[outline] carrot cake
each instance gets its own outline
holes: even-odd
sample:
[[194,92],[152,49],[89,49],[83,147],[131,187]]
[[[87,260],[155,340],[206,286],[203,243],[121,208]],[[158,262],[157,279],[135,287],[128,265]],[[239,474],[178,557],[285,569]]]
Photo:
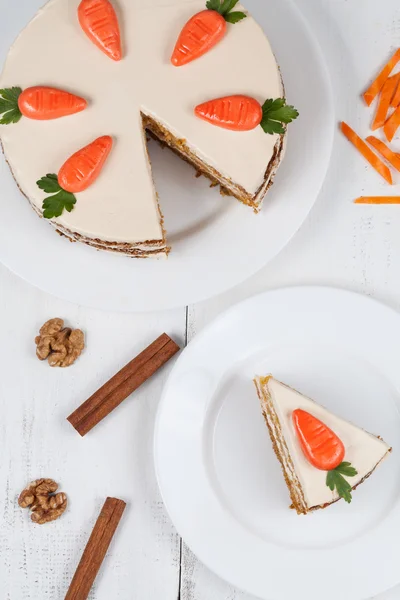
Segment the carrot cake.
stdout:
[[[168,248],[158,196],[154,186],[146,139],[146,129],[229,193],[258,212],[282,158],[287,123],[297,117],[297,112],[286,104],[279,68],[267,38],[254,19],[233,0],[96,0],[50,0],[21,33],[10,50],[0,80],[0,137],[6,159],[19,187],[39,215],[49,219],[60,233],[97,248],[111,250],[138,257],[166,255]],[[65,188],[58,175],[65,163],[70,180]],[[107,135],[107,153],[101,146]]]
[[291,499],[293,508],[300,514],[305,514],[313,510],[326,507],[342,498],[350,504],[352,497],[352,491],[369,477],[375,469],[389,453],[391,449],[384,441],[332,413],[317,403],[270,376],[258,377],[254,380],[275,453],[280,462]]

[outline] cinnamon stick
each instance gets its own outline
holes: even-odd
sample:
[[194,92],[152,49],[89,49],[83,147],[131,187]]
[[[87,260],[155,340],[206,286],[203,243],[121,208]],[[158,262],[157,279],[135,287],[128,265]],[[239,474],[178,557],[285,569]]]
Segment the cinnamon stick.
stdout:
[[124,501],[114,498],[107,497],[90,537],[64,600],[86,600],[114,535],[126,506]]
[[85,435],[118,406],[133,392],[179,351],[179,347],[165,332],[156,340],[107,382],[67,418],[81,436]]

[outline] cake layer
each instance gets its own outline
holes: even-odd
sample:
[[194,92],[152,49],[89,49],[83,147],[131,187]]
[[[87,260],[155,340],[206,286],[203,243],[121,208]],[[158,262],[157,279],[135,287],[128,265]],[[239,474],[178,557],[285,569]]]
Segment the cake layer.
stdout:
[[391,449],[384,441],[347,421],[335,415],[320,405],[272,377],[257,378],[255,381],[261,401],[264,415],[270,428],[271,436],[276,442],[279,458],[289,480],[288,486],[290,490],[296,489],[300,498],[297,506],[298,512],[304,512],[316,508],[323,507],[339,499],[336,489],[332,492],[326,484],[327,472],[314,467],[306,458],[302,450],[294,430],[292,415],[294,410],[301,409],[309,413],[321,421],[335,433],[343,443],[345,448],[345,458],[357,471],[357,475],[347,478],[353,489],[367,478],[381,461],[387,456]]
[[159,1],[119,0],[116,6],[122,31],[124,59],[119,62],[112,61],[94,46],[80,28],[77,16],[78,0],[51,0],[20,35],[10,50],[0,81],[0,88],[19,86],[23,89],[36,85],[49,85],[73,92],[88,100],[89,108],[78,114],[51,121],[34,121],[24,117],[18,124],[0,125],[0,134],[5,154],[18,185],[40,213],[45,194],[36,186],[36,181],[48,173],[56,173],[69,156],[101,135],[112,135],[115,145],[98,180],[89,188],[78,195],[74,210],[70,213],[64,212],[56,221],[60,228],[77,234],[83,240],[100,240],[112,244],[135,244],[153,240],[165,245],[160,213],[154,188],[143,128],[142,113],[150,116],[176,139],[185,140],[186,147],[202,163],[219,174],[227,189],[257,209],[281,158],[283,136],[265,134],[260,127],[249,132],[234,132],[215,127],[195,117],[193,110],[197,104],[210,98],[241,92],[261,101],[282,96],[283,91],[279,69],[267,39],[257,23],[249,16],[237,25],[228,25],[228,32],[224,39],[206,55],[181,68],[172,67],[169,58],[176,39],[184,23],[196,12],[205,8],[204,0],[179,0]]

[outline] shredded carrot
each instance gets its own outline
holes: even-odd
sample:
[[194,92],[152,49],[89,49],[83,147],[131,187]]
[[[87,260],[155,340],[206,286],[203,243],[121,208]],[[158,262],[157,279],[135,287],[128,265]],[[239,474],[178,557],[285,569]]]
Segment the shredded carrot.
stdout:
[[400,107],[398,107],[384,124],[384,132],[386,137],[389,142],[391,142],[397,130],[400,125]]
[[387,79],[390,75],[392,71],[400,60],[400,49],[398,49],[386,64],[378,76],[373,82],[363,95],[365,102],[369,107],[375,98],[379,93],[383,87]]
[[360,197],[355,200],[354,203],[359,204],[400,204],[400,196],[376,196],[374,197]]
[[366,141],[372,146],[398,171],[400,171],[400,158],[398,154],[394,152],[383,142],[374,136],[367,136]]
[[347,138],[357,149],[378,173],[390,184],[392,184],[392,178],[391,173],[389,169],[376,155],[358,135],[343,121],[341,124],[341,129],[344,134]]
[[391,102],[391,107],[396,108],[400,105],[400,74],[398,74],[399,79],[396,91],[395,92]]
[[399,81],[400,75],[397,74],[393,76],[388,78],[383,86],[378,105],[377,111],[373,122],[371,128],[373,130],[380,128],[385,124],[390,106],[392,98],[393,98],[396,90],[396,87]]

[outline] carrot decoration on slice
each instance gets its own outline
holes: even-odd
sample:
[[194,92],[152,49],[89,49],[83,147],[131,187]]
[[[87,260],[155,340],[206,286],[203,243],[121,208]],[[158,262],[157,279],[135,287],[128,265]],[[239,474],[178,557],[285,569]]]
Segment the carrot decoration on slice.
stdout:
[[177,40],[171,59],[173,66],[182,66],[198,58],[203,55],[216,45],[225,35],[227,28],[227,22],[234,24],[245,18],[246,14],[239,11],[231,12],[239,0],[207,0],[206,5],[207,9],[201,11],[193,16],[184,26]]
[[400,60],[400,49],[398,49],[390,59],[379,74],[378,76],[371,85],[366,91],[363,95],[365,101],[368,106],[372,103],[375,98],[379,93],[383,87],[387,79],[390,75],[392,71]]
[[292,106],[286,105],[286,100],[282,98],[266,100],[263,106],[255,99],[244,95],[233,95],[208,101],[195,107],[195,115],[200,118],[214,125],[235,131],[246,131],[251,130],[260,125],[267,134],[282,134],[286,131],[284,125],[291,122],[298,117],[298,111]]
[[400,107],[398,107],[392,114],[389,118],[384,125],[384,132],[386,137],[389,142],[391,142],[395,135],[397,130],[400,125]]
[[366,141],[372,146],[398,171],[400,171],[400,156],[396,153],[391,150],[386,144],[374,136],[371,135],[366,138]]
[[390,184],[392,184],[392,178],[391,173],[389,169],[376,155],[358,135],[343,121],[341,124],[341,129],[344,134],[347,138],[357,149],[362,155],[381,176]]
[[115,10],[109,0],[82,0],[78,8],[78,16],[81,27],[86,34],[96,46],[112,59],[116,61],[120,61],[122,57],[122,51],[121,38],[118,20]]
[[326,425],[318,419],[309,413],[301,409],[295,409],[292,414],[293,425],[302,450],[306,458],[310,464],[320,470],[327,471],[326,484],[332,491],[336,490],[339,496],[343,498],[346,502],[350,503],[352,498],[351,493],[352,487],[344,477],[352,477],[358,474],[356,470],[349,462],[343,462],[345,451],[344,445],[337,435]]
[[357,198],[354,202],[356,204],[400,204],[400,196],[376,196],[374,197],[361,197]]
[[83,111],[87,106],[87,101],[80,97],[56,88],[41,86],[29,87],[23,91],[18,87],[9,88],[0,90],[0,115],[3,115],[0,121],[0,124],[8,124],[18,122],[22,116],[36,120],[48,120],[55,119],[74,114]]
[[400,73],[387,79],[382,89],[376,114],[373,122],[371,128],[373,131],[383,126],[387,119],[387,115],[393,98],[395,93],[396,87],[400,79]]
[[296,409],[292,415],[295,430],[303,452],[308,461],[315,467],[322,470],[330,470],[336,468],[343,460],[345,453],[345,449],[343,444],[336,434],[328,427],[318,419],[309,413],[300,409]]
[[60,216],[64,209],[71,213],[76,203],[76,198],[74,194],[86,190],[97,179],[112,148],[113,142],[111,136],[102,136],[70,157],[61,168],[58,174],[49,174],[37,181],[38,187],[47,193],[52,195],[45,199],[43,203],[43,216],[49,219]]

